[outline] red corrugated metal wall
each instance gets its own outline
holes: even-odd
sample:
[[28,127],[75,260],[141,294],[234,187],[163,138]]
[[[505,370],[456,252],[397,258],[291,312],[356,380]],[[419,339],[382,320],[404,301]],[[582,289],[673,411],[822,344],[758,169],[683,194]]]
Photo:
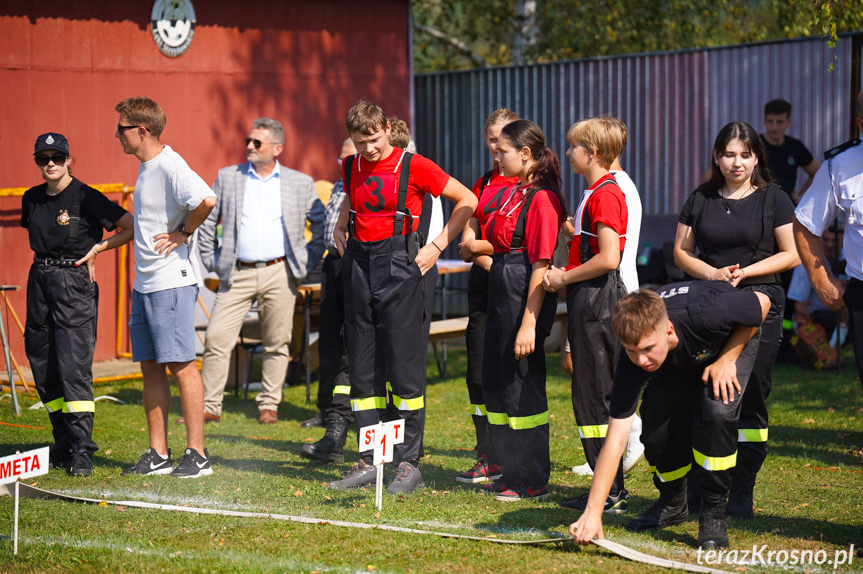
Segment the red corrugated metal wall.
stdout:
[[[41,182],[31,154],[36,135],[52,130],[68,136],[76,160],[75,176],[90,184],[119,183],[134,185],[139,164],[134,157],[124,155],[114,136],[117,115],[113,108],[124,97],[146,95],[160,103],[169,119],[161,140],[178,151],[204,179],[212,183],[218,168],[245,160],[243,140],[254,118],[271,115],[286,126],[286,142],[281,162],[316,178],[334,181],[339,174],[335,159],[345,136],[344,114],[361,96],[379,103],[386,112],[409,120],[411,79],[408,1],[384,0],[362,5],[346,0],[293,1],[269,0],[248,3],[231,0],[194,1],[197,21],[193,42],[186,54],[174,59],[161,55],[151,36],[149,19],[153,0],[110,2],[93,0],[16,2],[0,0],[0,155],[0,188],[28,187]],[[31,257],[25,231],[19,228],[20,198],[0,198],[0,283],[24,286]],[[98,268],[101,291],[97,360],[114,356],[116,312],[116,255],[103,258]],[[20,363],[26,363],[21,336],[9,315],[12,350]],[[25,298],[23,290],[9,296],[23,322]]]

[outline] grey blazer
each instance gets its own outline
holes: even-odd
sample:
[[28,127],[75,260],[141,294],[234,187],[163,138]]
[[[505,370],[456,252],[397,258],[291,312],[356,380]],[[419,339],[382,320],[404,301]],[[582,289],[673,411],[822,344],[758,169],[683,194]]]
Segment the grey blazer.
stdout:
[[[317,264],[325,250],[324,234],[325,209],[316,192],[313,180],[307,175],[280,165],[281,201],[285,238],[286,265],[289,274],[299,282]],[[242,217],[244,194],[250,164],[248,162],[224,168],[219,171],[213,187],[217,200],[216,205],[206,220],[199,228],[198,247],[201,260],[206,269],[216,272],[220,280],[219,292],[227,291],[231,287],[237,258],[237,240]],[[303,235],[306,219],[310,222],[312,238],[307,245]],[[220,250],[217,245],[217,225],[222,223],[222,242]]]

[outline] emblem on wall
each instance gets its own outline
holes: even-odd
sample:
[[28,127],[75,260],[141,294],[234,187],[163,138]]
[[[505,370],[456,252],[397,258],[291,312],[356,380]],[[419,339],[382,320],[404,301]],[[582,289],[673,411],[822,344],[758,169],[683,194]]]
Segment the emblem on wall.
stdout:
[[196,21],[195,13],[191,0],[155,0],[151,13],[151,31],[154,41],[162,53],[169,57],[176,58],[185,53],[193,40]]

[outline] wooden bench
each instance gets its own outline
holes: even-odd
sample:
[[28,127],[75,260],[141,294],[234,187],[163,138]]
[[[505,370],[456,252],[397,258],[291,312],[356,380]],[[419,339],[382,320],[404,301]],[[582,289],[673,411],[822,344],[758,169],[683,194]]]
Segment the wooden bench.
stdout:
[[435,342],[448,339],[463,337],[465,333],[468,322],[468,317],[457,317],[434,321],[430,324],[430,342]]
[[[436,362],[438,367],[439,375],[445,376],[445,370],[438,353],[437,346],[433,343],[449,339],[464,337],[468,323],[468,317],[458,317],[434,321],[430,324],[430,333],[429,340],[433,345],[433,350]],[[566,339],[568,314],[567,307],[565,302],[558,302],[556,310],[555,322],[562,322],[561,331],[560,349],[562,353]]]

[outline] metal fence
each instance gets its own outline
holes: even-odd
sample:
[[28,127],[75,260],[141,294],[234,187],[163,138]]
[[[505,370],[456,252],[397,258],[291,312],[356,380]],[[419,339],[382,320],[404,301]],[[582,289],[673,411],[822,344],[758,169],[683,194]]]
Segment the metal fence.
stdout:
[[780,96],[794,105],[789,134],[802,140],[819,160],[822,152],[850,138],[850,101],[859,85],[861,35],[841,37],[835,48],[835,71],[828,71],[834,52],[819,38],[667,53],[649,54],[492,69],[417,75],[415,79],[415,137],[419,150],[469,187],[492,165],[481,134],[488,113],[502,105],[541,125],[552,148],[564,158],[563,190],[571,211],[575,207],[585,183],[567,169],[565,131],[576,120],[602,114],[615,115],[627,123],[631,137],[620,162],[640,191],[645,215],[676,215],[711,163],[712,142],[722,125],[740,119],[763,131],[763,104]]

